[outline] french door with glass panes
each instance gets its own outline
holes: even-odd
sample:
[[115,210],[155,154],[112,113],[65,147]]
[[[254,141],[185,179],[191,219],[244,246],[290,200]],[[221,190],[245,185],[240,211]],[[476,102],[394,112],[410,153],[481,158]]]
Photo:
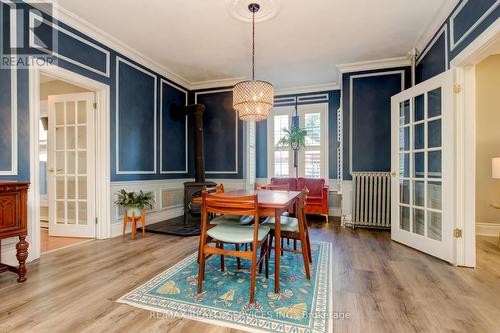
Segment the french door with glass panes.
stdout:
[[453,80],[453,71],[448,71],[398,94],[392,97],[392,179],[391,192],[392,220],[391,239],[449,262],[453,262],[454,194],[454,166],[453,162],[454,150]]
[[94,93],[80,93],[65,95],[48,96],[49,112],[48,155],[48,188],[49,210],[49,235],[56,236],[87,237],[95,237],[95,214],[94,195],[95,191],[94,120],[93,107],[95,99]]

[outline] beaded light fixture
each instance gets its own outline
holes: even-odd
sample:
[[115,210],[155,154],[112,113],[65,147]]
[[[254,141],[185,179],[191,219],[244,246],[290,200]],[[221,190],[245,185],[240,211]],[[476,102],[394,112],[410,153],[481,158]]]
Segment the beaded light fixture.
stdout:
[[236,84],[233,88],[233,107],[239,114],[239,118],[244,121],[259,121],[267,119],[269,113],[273,105],[273,86],[268,82],[260,80],[255,80],[255,14],[260,8],[259,4],[253,3],[248,6],[248,8],[252,14],[252,80],[243,81]]

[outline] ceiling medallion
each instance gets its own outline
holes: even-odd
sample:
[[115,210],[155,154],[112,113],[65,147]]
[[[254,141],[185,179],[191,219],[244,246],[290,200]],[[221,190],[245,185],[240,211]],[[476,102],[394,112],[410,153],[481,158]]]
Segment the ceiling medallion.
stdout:
[[249,5],[254,3],[259,5],[260,9],[255,14],[255,22],[260,23],[271,19],[276,16],[280,8],[280,7],[276,0],[226,0],[227,7],[231,15],[236,19],[240,21],[249,23],[252,22],[252,15],[253,13],[249,11]]

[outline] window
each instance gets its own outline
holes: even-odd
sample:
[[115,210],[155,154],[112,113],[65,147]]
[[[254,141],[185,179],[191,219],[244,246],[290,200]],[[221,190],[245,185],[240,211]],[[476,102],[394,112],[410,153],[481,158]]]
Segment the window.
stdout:
[[282,128],[290,128],[296,112],[294,106],[277,107],[273,109],[268,125],[269,159],[269,173],[270,177],[293,177],[322,178],[327,178],[328,162],[328,146],[327,123],[328,103],[318,103],[298,106],[297,114],[299,118],[299,126],[307,131],[306,142],[306,146],[300,149],[298,156],[298,175],[294,167],[293,151],[288,147],[282,147],[276,148],[276,144],[285,134]]

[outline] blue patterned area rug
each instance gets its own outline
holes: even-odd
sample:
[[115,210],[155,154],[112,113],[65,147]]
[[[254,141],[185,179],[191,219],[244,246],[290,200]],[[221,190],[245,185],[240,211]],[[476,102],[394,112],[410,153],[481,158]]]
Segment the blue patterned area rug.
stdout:
[[250,263],[242,259],[242,269],[237,270],[236,259],[232,257],[225,257],[225,273],[220,272],[220,256],[214,256],[207,260],[205,277],[202,294],[197,294],[197,275],[198,271],[197,254],[193,254],[118,300],[120,302],[151,311],[155,318],[180,317],[253,332],[299,332],[324,333],[332,331],[333,306],[332,301],[332,257],[330,243],[317,243],[312,245],[313,260],[311,281],[306,279],[301,255],[285,252],[281,260],[280,293],[274,294],[274,279],[273,260],[270,261],[270,270],[269,279],[266,279],[264,274],[257,274],[256,284],[255,305],[249,305]]

